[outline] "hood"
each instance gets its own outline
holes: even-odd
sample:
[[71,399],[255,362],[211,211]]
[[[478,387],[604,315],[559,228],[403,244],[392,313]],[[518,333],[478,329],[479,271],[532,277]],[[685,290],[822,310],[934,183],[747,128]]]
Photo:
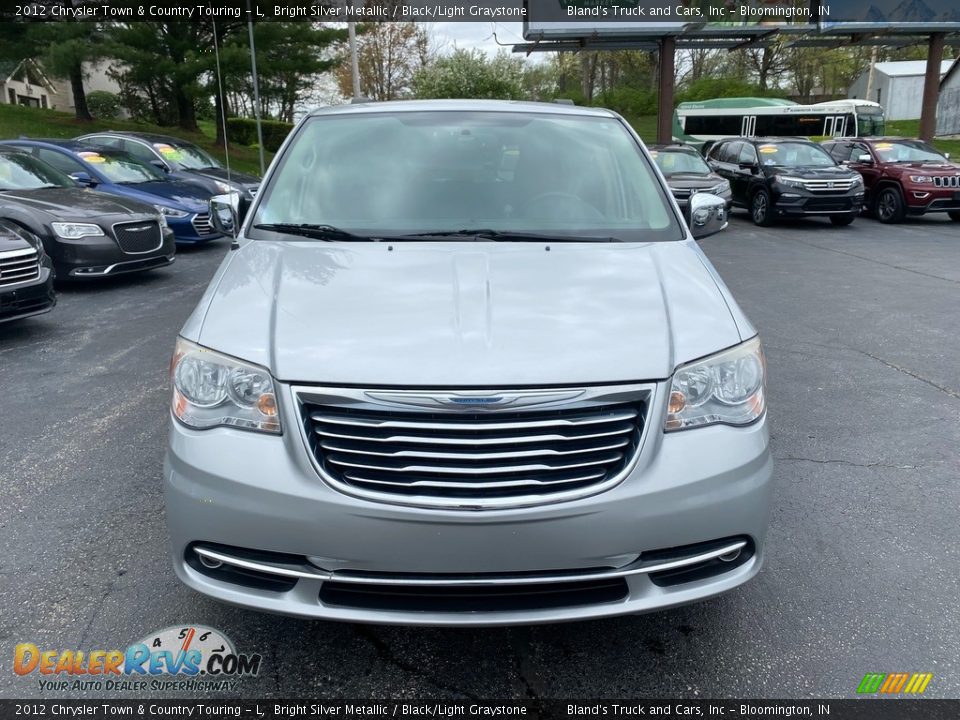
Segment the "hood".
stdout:
[[170,181],[156,181],[132,184],[120,184],[116,185],[124,195],[152,204],[163,204],[179,210],[195,213],[207,213],[208,209],[210,194],[205,192],[201,187],[191,183],[174,180]]
[[[261,180],[258,178],[247,174],[241,173],[232,170],[229,174],[230,182],[247,188],[260,186]],[[222,168],[207,168],[195,170],[185,170],[185,172],[225,182],[228,180],[228,174],[226,169]]]
[[0,204],[15,201],[34,211],[45,212],[55,217],[66,217],[74,220],[87,219],[95,220],[106,215],[137,213],[144,213],[154,216],[158,213],[155,208],[132,199],[122,198],[109,194],[88,189],[64,187],[66,188],[48,188],[32,190],[14,190],[0,193]]
[[941,162],[914,162],[910,163],[890,163],[889,167],[903,170],[918,171],[935,175],[960,175],[960,166],[951,163]]
[[679,173],[670,175],[665,178],[670,187],[685,188],[707,188],[714,187],[723,181],[719,175],[713,174],[706,175],[693,173]]
[[379,386],[535,386],[663,379],[672,373],[676,365],[733,345],[742,340],[734,317],[705,257],[693,241],[646,244],[553,244],[548,253],[541,243],[395,243],[333,244],[318,242],[251,241],[230,255],[199,309],[183,333],[200,344],[268,367],[280,381]]

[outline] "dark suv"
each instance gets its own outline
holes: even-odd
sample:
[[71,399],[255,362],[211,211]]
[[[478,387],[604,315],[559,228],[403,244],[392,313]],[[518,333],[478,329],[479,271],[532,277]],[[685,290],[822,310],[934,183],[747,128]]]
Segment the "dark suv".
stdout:
[[861,211],[864,195],[864,183],[859,173],[837,164],[831,155],[816,143],[801,138],[733,138],[717,142],[710,148],[707,159],[712,169],[731,183],[734,206],[749,208],[754,224],[768,227],[777,217],[828,216],[834,225],[849,225]]
[[907,215],[920,215],[931,212],[947,212],[952,220],[960,222],[960,165],[949,162],[949,158],[923,141],[904,138],[845,138],[826,142],[824,146],[836,160],[859,172],[864,179],[867,194],[866,207],[883,223],[897,223]]

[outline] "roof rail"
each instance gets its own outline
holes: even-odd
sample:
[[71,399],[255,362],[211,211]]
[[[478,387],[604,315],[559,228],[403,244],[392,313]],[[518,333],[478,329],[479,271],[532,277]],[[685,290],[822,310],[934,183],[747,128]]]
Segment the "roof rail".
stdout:
[[571,105],[575,105],[575,103],[572,99],[566,98],[555,98],[551,101],[555,104]]
[[365,97],[353,97],[350,101],[351,104],[360,104],[374,102],[372,99]]

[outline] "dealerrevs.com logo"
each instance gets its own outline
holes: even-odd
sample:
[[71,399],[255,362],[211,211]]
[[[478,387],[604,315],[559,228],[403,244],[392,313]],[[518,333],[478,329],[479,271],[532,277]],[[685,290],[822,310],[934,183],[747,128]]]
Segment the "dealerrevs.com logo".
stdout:
[[89,690],[141,692],[151,690],[197,691],[204,690],[235,691],[241,678],[258,675],[262,655],[238,653],[230,640],[218,630],[201,626],[178,626],[153,633],[123,650],[72,650],[42,649],[33,643],[21,643],[15,646],[13,670],[17,675],[37,678],[40,691],[66,691]]

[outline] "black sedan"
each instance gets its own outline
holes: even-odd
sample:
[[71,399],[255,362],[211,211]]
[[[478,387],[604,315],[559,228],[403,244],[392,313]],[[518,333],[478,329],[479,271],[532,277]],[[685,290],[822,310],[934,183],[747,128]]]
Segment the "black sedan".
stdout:
[[22,151],[0,148],[0,220],[6,220],[40,237],[59,278],[89,279],[161,267],[173,263],[175,254],[174,236],[157,210],[148,204],[82,188],[67,175]]
[[732,202],[730,183],[718,174],[714,173],[695,148],[683,145],[653,145],[648,147],[651,155],[664,176],[671,191],[681,208],[685,210],[692,195],[703,192],[715,195],[725,200],[728,210]]
[[38,237],[11,223],[0,220],[0,323],[45,313],[52,309],[56,302],[53,280],[54,274],[51,261]]
[[233,192],[237,192],[249,199],[255,196],[261,182],[259,178],[234,171],[229,172],[212,156],[197,145],[175,137],[148,133],[111,131],[94,133],[76,138],[84,144],[123,150],[142,161],[147,162],[170,174],[172,178],[192,182],[203,187],[211,196]]

